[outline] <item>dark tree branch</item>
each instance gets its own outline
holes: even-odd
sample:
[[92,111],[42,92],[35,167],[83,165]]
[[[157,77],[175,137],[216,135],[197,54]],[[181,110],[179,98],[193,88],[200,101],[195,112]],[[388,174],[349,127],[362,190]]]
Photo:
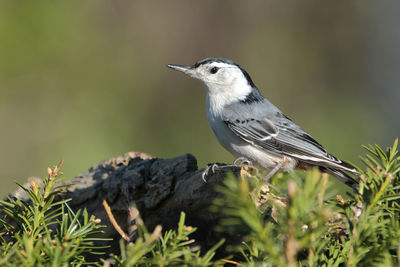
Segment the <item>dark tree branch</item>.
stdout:
[[[157,225],[161,225],[163,229],[170,229],[176,227],[181,210],[187,214],[187,224],[198,228],[195,239],[199,244],[207,247],[218,242],[220,237],[216,236],[212,227],[218,222],[219,214],[211,213],[209,209],[213,201],[219,194],[214,189],[216,185],[220,185],[228,172],[238,175],[242,171],[240,167],[229,165],[221,165],[216,169],[215,173],[211,172],[205,182],[201,175],[203,171],[198,169],[196,159],[190,153],[171,159],[165,159],[155,158],[145,153],[129,152],[124,155],[106,160],[92,167],[86,172],[75,177],[66,188],[66,192],[58,197],[71,199],[69,204],[73,210],[86,208],[90,214],[94,215],[107,225],[102,236],[114,239],[111,248],[118,249],[118,243],[122,235],[127,234],[124,238],[134,240],[137,223],[144,223],[151,232]],[[102,204],[104,200],[108,203],[109,207],[115,221],[121,228],[119,232],[113,227],[106,210]],[[18,190],[11,195],[21,199],[28,198],[21,190]],[[269,197],[265,194],[258,200],[262,203]]]

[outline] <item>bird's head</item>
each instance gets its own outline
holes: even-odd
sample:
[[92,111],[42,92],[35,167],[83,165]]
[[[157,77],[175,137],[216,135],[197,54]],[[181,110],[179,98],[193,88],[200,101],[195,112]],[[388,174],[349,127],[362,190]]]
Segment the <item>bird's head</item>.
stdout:
[[209,93],[213,95],[229,95],[232,97],[244,97],[252,92],[253,88],[255,88],[254,84],[246,71],[234,62],[226,59],[218,58],[207,58],[202,60],[201,60],[191,66],[186,66],[169,64],[168,67],[182,72],[192,77],[203,81],[207,88]]

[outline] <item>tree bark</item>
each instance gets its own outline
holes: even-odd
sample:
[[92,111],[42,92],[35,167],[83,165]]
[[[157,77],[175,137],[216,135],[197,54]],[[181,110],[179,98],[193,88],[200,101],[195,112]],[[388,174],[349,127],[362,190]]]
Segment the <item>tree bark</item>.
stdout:
[[[216,185],[221,185],[228,172],[238,176],[243,169],[235,165],[217,164],[217,168],[209,172],[205,180],[201,177],[204,170],[198,170],[196,158],[189,153],[175,158],[167,159],[156,158],[146,153],[130,152],[123,155],[108,159],[92,167],[84,173],[76,176],[72,181],[64,182],[66,191],[60,194],[56,200],[71,199],[68,203],[73,210],[86,209],[89,214],[101,219],[101,224],[106,226],[99,237],[110,238],[111,241],[99,242],[101,246],[108,245],[106,252],[113,252],[118,253],[121,235],[111,223],[109,216],[102,204],[104,200],[108,203],[112,214],[119,227],[128,235],[131,241],[135,240],[136,213],[138,212],[141,220],[150,232],[158,225],[161,225],[163,230],[174,229],[177,225],[181,211],[187,213],[185,225],[197,227],[197,230],[192,236],[200,246],[206,249],[220,241],[222,235],[215,232],[214,227],[222,216],[209,210],[215,198],[222,197],[215,189]],[[262,189],[256,202],[257,206],[272,198],[280,204],[285,206],[285,199],[281,199]],[[28,201],[28,197],[23,189],[19,189],[9,195],[20,199]],[[236,237],[224,236],[233,241]],[[41,182],[40,178],[35,178],[37,183]],[[29,187],[30,181],[24,186]],[[0,217],[4,217],[1,213]]]
[[[216,185],[221,185],[224,178],[229,171],[237,176],[242,168],[236,166],[219,164],[215,172],[211,171],[204,182],[202,176],[203,170],[198,170],[196,158],[189,153],[175,158],[167,159],[156,158],[146,153],[130,152],[123,155],[108,159],[92,167],[84,173],[76,176],[72,181],[66,181],[70,185],[66,187],[66,192],[61,194],[58,198],[65,199],[71,199],[68,203],[74,211],[86,208],[89,214],[96,216],[106,227],[101,237],[112,238],[110,251],[117,251],[119,247],[118,242],[122,237],[111,224],[108,216],[102,204],[103,200],[107,201],[118,224],[127,234],[132,234],[132,225],[135,223],[130,212],[134,205],[139,212],[140,216],[148,230],[152,231],[156,225],[161,225],[165,230],[176,227],[181,211],[186,213],[186,224],[198,228],[195,234],[196,241],[200,246],[208,247],[218,242],[220,238],[213,230],[219,218],[219,214],[211,213],[209,209],[214,199],[220,195],[214,189]],[[28,199],[23,190],[18,190],[10,195],[21,199]]]

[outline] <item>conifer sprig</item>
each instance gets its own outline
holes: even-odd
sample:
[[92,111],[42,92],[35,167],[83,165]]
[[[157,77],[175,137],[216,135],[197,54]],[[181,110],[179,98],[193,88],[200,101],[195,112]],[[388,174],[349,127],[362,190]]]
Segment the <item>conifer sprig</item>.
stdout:
[[[128,239],[120,241],[121,251],[120,255],[103,255],[107,260],[98,259],[88,263],[87,255],[101,253],[102,247],[94,247],[95,234],[100,234],[101,228],[99,220],[88,214],[85,210],[74,212],[68,205],[68,200],[57,200],[56,196],[62,192],[64,186],[59,186],[61,164],[48,171],[48,176],[41,182],[33,181],[27,186],[20,185],[29,199],[22,200],[10,197],[6,201],[0,200],[0,211],[3,215],[0,219],[0,265],[9,266],[70,266],[91,265],[118,266],[222,266],[226,265],[249,266],[398,266],[400,262],[400,157],[398,153],[398,139],[391,148],[383,149],[376,145],[365,147],[367,154],[361,158],[366,169],[358,167],[360,174],[360,184],[357,192],[334,196],[328,193],[332,191],[327,188],[327,177],[314,170],[304,173],[290,173],[278,178],[289,181],[283,188],[284,193],[278,196],[267,190],[263,180],[258,173],[251,178],[229,176],[218,189],[223,197],[217,199],[212,210],[224,215],[216,229],[234,238],[227,243],[223,239],[207,252],[201,249],[191,237],[196,228],[185,225],[185,214],[182,213],[176,229],[163,231],[159,225],[151,232],[147,230],[143,223],[136,225],[137,237],[134,243]],[[222,260],[215,259],[217,248],[221,254]],[[222,251],[222,243],[228,251]],[[277,186],[281,181],[275,180]]]
[[102,247],[95,246],[93,241],[98,240],[92,236],[101,231],[100,221],[93,216],[89,216],[86,210],[74,212],[68,205],[68,198],[55,202],[55,197],[60,193],[66,185],[56,185],[62,179],[60,170],[63,160],[58,165],[51,169],[49,167],[47,176],[41,183],[36,180],[32,181],[28,187],[18,184],[28,196],[28,200],[21,200],[11,197],[6,201],[0,199],[0,211],[7,215],[0,222],[2,237],[0,243],[1,266],[45,266],[49,265],[56,266],[79,265],[88,264],[85,255],[102,251]]

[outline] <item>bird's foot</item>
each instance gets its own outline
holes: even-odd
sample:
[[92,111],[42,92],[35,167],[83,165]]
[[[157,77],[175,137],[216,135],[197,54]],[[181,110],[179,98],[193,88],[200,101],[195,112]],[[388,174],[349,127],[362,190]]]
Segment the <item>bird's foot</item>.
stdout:
[[215,173],[218,168],[219,168],[218,164],[214,163],[212,164],[208,164],[204,170],[203,169],[202,175],[201,175],[204,182],[207,183],[206,177],[210,175],[210,173]]
[[233,164],[237,166],[247,165],[249,166],[253,166],[253,163],[248,159],[244,157],[239,157],[235,159]]
[[267,182],[265,183],[268,187],[273,189],[281,195],[282,195],[282,193],[278,188],[271,184]]
[[278,163],[271,171],[270,169],[270,171],[264,178],[267,183],[282,167],[283,166],[283,162]]
[[274,186],[268,182],[282,167],[284,162],[280,162],[271,170],[270,171],[264,178],[265,182],[267,185],[269,187],[273,189],[279,193],[280,194],[281,194],[280,190],[279,190]]

